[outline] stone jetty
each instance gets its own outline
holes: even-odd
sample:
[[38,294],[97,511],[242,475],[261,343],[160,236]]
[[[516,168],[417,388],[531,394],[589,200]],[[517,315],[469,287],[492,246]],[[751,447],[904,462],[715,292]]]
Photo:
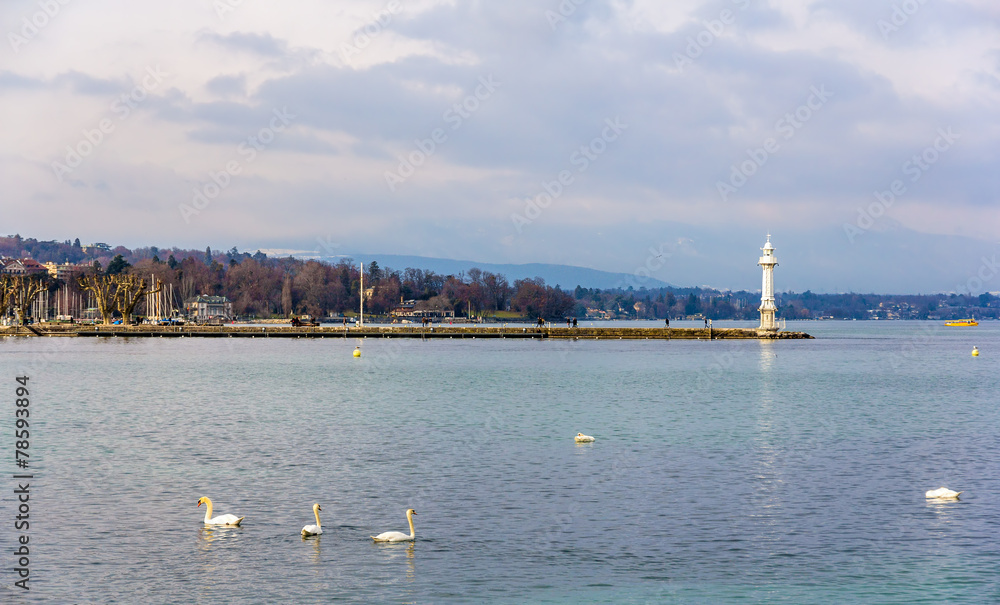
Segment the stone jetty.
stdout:
[[0,328],[0,336],[65,337],[193,337],[292,338],[527,338],[550,339],[612,339],[709,340],[757,339],[812,339],[811,335],[801,332],[773,331],[739,328],[703,328],[555,327],[465,326],[437,324],[430,327],[389,325],[377,325],[362,327],[329,326],[325,327],[294,327],[287,325],[250,326],[244,325],[203,326],[195,325],[174,326],[68,325],[64,324],[56,325],[37,324],[33,326],[18,328],[10,327]]

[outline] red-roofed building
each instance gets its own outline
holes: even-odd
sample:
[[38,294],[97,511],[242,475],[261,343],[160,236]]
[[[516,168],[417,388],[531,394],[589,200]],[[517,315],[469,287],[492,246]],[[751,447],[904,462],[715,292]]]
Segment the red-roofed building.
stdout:
[[43,274],[47,274],[48,271],[46,267],[34,259],[29,258],[19,259],[25,270],[25,273],[29,275]]
[[47,268],[33,259],[27,258],[21,259],[4,259],[2,273],[13,275],[35,275],[47,273]]

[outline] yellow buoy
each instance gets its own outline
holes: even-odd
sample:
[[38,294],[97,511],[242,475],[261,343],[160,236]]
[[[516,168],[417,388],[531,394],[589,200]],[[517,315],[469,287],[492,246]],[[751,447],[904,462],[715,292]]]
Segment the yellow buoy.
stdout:
[[979,356],[979,352],[977,347],[974,346],[971,354],[973,355],[971,356]]
[[359,347],[355,347],[357,348],[353,351],[353,355],[356,359],[357,358],[361,356],[361,352]]

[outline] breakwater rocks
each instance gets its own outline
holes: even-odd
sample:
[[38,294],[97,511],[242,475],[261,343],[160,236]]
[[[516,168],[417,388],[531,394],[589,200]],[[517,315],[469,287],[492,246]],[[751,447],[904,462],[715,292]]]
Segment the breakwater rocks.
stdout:
[[745,339],[812,339],[811,335],[801,332],[771,332],[739,328],[658,328],[594,327],[567,328],[561,327],[530,327],[434,325],[430,327],[386,325],[366,327],[293,327],[285,325],[263,326],[230,325],[218,326],[131,326],[53,325],[37,324],[31,329],[9,327],[0,329],[0,335],[88,337],[202,337],[295,338],[527,338],[554,339],[599,339],[722,340]]

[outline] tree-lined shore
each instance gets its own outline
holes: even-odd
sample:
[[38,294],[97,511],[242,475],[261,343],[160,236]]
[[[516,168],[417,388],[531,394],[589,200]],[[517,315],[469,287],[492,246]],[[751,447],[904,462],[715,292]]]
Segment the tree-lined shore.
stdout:
[[[15,301],[29,314],[30,300],[25,304],[26,293],[70,291],[88,296],[105,321],[135,313],[146,294],[171,290],[181,302],[199,295],[224,296],[232,303],[233,314],[241,318],[272,318],[308,314],[319,318],[354,314],[361,304],[361,272],[358,263],[346,258],[333,263],[287,257],[273,258],[261,253],[239,252],[235,247],[225,251],[149,247],[133,249],[100,245],[84,246],[79,241],[43,242],[18,236],[0,237],[0,255],[9,258],[31,258],[39,262],[70,263],[81,269],[71,277],[56,279],[47,275],[9,276],[3,286],[5,312],[16,316]],[[415,309],[472,317],[580,318],[637,319],[691,318],[756,320],[760,293],[745,291],[722,291],[709,288],[658,288],[564,289],[538,278],[509,281],[505,275],[474,269],[455,275],[444,275],[418,268],[395,269],[373,262],[364,267],[365,313],[387,316],[404,301],[414,301]],[[964,317],[997,318],[1000,313],[1000,299],[993,295],[926,294],[922,295],[820,294],[778,292],[779,318],[792,319],[951,319]]]

